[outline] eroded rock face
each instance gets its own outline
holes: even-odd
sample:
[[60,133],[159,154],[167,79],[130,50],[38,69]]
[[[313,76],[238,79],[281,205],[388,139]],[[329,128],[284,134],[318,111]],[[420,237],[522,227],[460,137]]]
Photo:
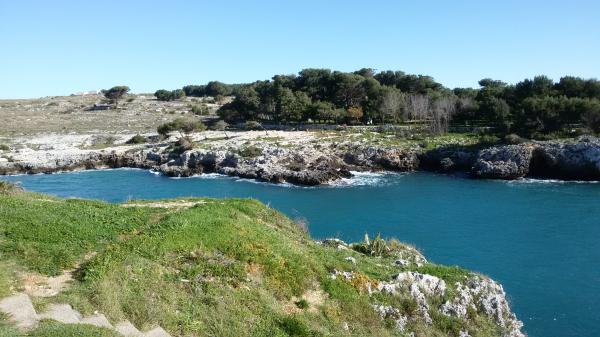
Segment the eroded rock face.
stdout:
[[352,166],[366,168],[399,171],[413,171],[417,169],[419,165],[418,152],[414,149],[405,149],[379,148],[371,146],[367,146],[357,143],[350,143],[340,147],[340,151],[336,154],[342,158],[344,162]]
[[498,146],[485,149],[480,151],[471,171],[475,177],[497,179],[516,179],[528,176],[535,177],[568,180],[600,180],[600,139],[595,137],[581,137],[576,140],[537,142],[515,145]]
[[473,174],[477,177],[481,178],[496,179],[515,179],[525,177],[528,173],[533,151],[535,147],[530,144],[515,145],[497,146],[482,150],[479,153],[476,161],[472,169]]
[[111,168],[126,167],[152,169],[169,176],[184,177],[206,173],[216,173],[276,183],[289,183],[299,185],[316,185],[327,184],[339,179],[352,177],[351,171],[378,171],[385,170],[403,172],[421,169],[446,172],[463,171],[472,173],[473,177],[496,179],[516,179],[529,176],[555,179],[600,180],[600,139],[595,137],[582,137],[576,140],[523,143],[518,145],[495,146],[478,151],[472,148],[450,146],[426,151],[419,147],[397,148],[390,146],[374,146],[359,142],[306,142],[285,146],[270,142],[260,142],[252,143],[259,151],[247,154],[242,151],[248,142],[235,142],[219,144],[209,148],[195,149],[179,154],[170,151],[169,143],[120,146],[97,150],[76,148],[72,146],[52,147],[43,146],[36,150],[26,146],[14,146],[9,153],[4,153],[0,159],[0,174],[33,173],[46,173],[82,169]]
[[530,175],[538,177],[571,180],[600,180],[600,139],[595,137],[582,137],[573,142],[563,141],[552,141],[543,143],[536,147],[534,152],[530,169]]
[[[433,324],[431,312],[436,310],[445,315],[467,320],[471,318],[472,313],[486,316],[497,324],[501,329],[503,337],[525,337],[521,331],[523,324],[511,310],[504,291],[501,285],[486,277],[478,275],[473,275],[461,282],[457,282],[454,286],[453,297],[440,305],[440,300],[446,297],[448,293],[448,287],[445,281],[435,276],[411,271],[400,272],[389,281],[378,281],[367,278],[361,274],[349,271],[335,271],[330,275],[334,279],[341,279],[361,287],[360,290],[371,296],[376,293],[382,293],[391,296],[407,296],[413,300],[416,306],[411,315],[399,308],[388,305],[376,304],[372,306],[382,319],[392,319],[400,331],[405,331],[408,323],[419,321],[429,325]],[[469,336],[469,331],[462,331],[461,336]]]

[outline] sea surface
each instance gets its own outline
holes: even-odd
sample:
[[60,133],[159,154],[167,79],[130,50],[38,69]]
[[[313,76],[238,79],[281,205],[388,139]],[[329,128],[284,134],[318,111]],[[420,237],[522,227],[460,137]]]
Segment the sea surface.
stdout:
[[14,176],[0,178],[21,182],[26,189],[67,197],[93,198],[116,202],[132,199],[151,199],[183,196],[244,197],[256,198],[295,219],[307,222],[312,236],[316,238],[338,237],[348,241],[360,241],[366,232],[394,238],[416,245],[432,262],[459,266],[488,275],[502,283],[517,315],[524,322],[526,333],[532,337],[587,337],[600,336],[600,184],[533,180],[507,181],[472,180],[459,177],[426,173],[398,174],[359,174],[354,178],[344,180],[333,186],[308,188],[269,184],[216,175],[179,179],[168,178],[143,170],[119,169],[65,173],[46,175]]

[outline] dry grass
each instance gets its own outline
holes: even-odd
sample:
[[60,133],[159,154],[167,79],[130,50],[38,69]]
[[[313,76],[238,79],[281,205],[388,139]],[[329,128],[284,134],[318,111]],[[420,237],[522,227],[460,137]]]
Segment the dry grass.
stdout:
[[[91,111],[88,109],[96,104],[104,104],[104,97],[100,95],[86,95],[83,96],[47,97],[36,99],[6,100],[0,100],[0,136],[14,136],[31,135],[45,133],[81,134],[106,132],[113,133],[136,133],[155,132],[157,126],[184,114],[191,114],[190,97],[180,101],[163,102],[158,101],[151,95],[130,95],[122,101],[117,109]],[[213,113],[216,106],[211,109]],[[192,98],[196,101],[200,98]]]

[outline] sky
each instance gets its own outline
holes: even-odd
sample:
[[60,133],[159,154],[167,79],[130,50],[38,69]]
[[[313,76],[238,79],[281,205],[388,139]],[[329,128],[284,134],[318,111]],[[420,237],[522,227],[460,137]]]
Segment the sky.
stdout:
[[478,80],[489,77],[511,83],[543,73],[556,80],[565,75],[600,78],[600,0],[580,0],[424,1],[356,1],[352,0],[252,1],[137,1],[133,0],[67,1],[0,0],[0,98],[23,98],[62,95],[123,85],[129,85],[133,92],[153,92],[158,89],[176,89],[188,84],[201,84],[215,79],[229,84],[268,79],[277,74],[293,74],[304,68],[329,68],[334,70],[351,71],[366,67],[382,70],[401,70],[409,73],[429,75],[448,87],[477,87]]

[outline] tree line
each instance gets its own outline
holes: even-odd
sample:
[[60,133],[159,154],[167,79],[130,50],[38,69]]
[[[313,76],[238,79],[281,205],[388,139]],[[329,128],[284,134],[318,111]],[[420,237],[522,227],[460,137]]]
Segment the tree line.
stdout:
[[366,124],[417,123],[426,125],[435,133],[445,133],[450,125],[479,126],[489,126],[499,133],[516,133],[527,137],[557,133],[580,128],[586,128],[600,133],[600,84],[598,80],[567,76],[556,82],[545,76],[537,76],[512,85],[488,78],[479,81],[480,88],[446,88],[429,76],[408,74],[392,70],[377,72],[367,67],[354,72],[332,71],[328,69],[304,69],[296,75],[276,75],[270,80],[230,85],[215,81],[202,85],[189,85],[174,91],[158,90],[156,97],[165,100],[176,99],[183,96],[234,96],[233,101],[222,106],[217,113],[229,123],[252,121],[273,123],[296,123],[305,122],[339,124]]

